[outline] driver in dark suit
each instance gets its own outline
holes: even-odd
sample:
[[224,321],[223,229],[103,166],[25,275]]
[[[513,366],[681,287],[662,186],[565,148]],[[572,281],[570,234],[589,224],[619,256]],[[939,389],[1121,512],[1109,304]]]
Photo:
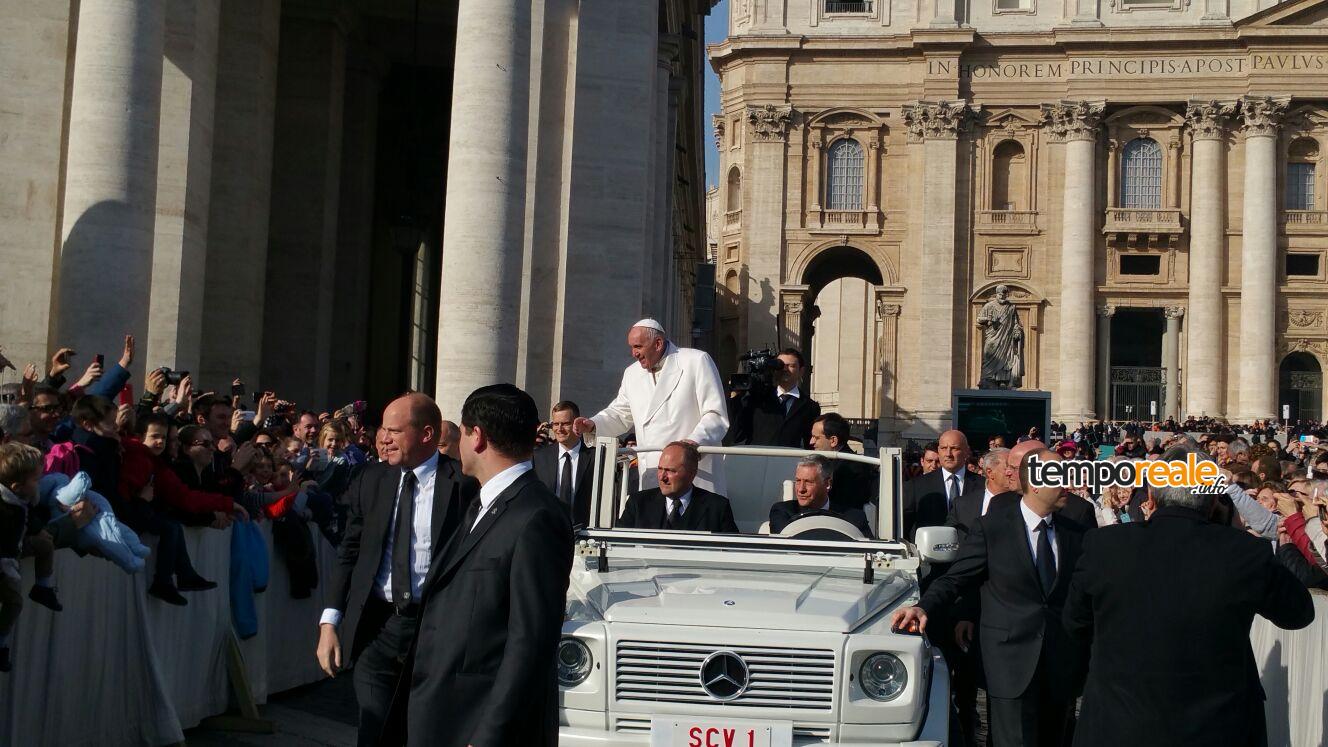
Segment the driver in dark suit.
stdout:
[[794,484],[794,500],[778,502],[771,507],[769,517],[769,530],[771,534],[779,534],[790,522],[802,517],[820,515],[843,519],[858,528],[866,538],[872,538],[873,534],[866,516],[862,510],[856,508],[837,506],[830,501],[832,474],[830,460],[819,456],[810,456],[801,460],[795,469]]
[[631,496],[615,526],[623,528],[681,530],[736,534],[738,530],[730,502],[724,497],[693,485],[699,466],[700,454],[695,445],[686,441],[676,441],[669,444],[661,453],[657,469],[659,487],[643,491]]

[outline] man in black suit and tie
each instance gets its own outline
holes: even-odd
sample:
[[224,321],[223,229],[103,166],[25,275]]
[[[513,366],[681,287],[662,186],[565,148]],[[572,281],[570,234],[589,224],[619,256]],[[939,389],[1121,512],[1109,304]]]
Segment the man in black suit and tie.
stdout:
[[[1314,610],[1308,590],[1270,553],[1268,542],[1211,520],[1216,496],[1191,493],[1189,487],[1149,487],[1150,499],[1157,507],[1149,520],[1112,526],[1087,535],[1070,586],[1063,619],[1070,635],[1092,644],[1087,681],[1075,746],[1155,745],[1162,747],[1233,745],[1256,747],[1267,744],[1263,692],[1250,641],[1251,620],[1258,613],[1282,628],[1299,629],[1313,622]],[[1163,461],[1183,461],[1192,453],[1208,463],[1213,459],[1192,446],[1180,445],[1165,452]]]
[[[564,614],[571,562],[572,529],[565,508],[533,473],[531,459],[539,418],[533,398],[513,385],[501,384],[476,389],[462,407],[460,446],[463,472],[478,479],[481,486],[455,533],[425,578],[419,636],[406,664],[408,672],[407,744],[449,747],[513,745],[552,747],[558,743],[558,692],[555,659]],[[406,698],[405,686],[397,694]]]
[[[917,606],[897,610],[892,617],[894,628],[926,632],[929,617],[949,607],[962,595],[980,591],[982,615],[980,633],[990,706],[990,732],[992,747],[1060,747],[1071,727],[1073,703],[1082,685],[1085,660],[1084,648],[1070,639],[1061,620],[1070,580],[1080,554],[1085,528],[1054,512],[1065,496],[1060,487],[1031,487],[1027,462],[1019,473],[1023,499],[1016,505],[994,506],[972,526],[947,574],[933,581]],[[1057,453],[1045,449],[1033,453],[1041,461],[1059,461]]]
[[437,451],[442,415],[431,397],[413,392],[394,400],[385,410],[378,438],[381,461],[363,468],[343,496],[349,508],[346,530],[338,551],[330,595],[331,604],[322,614],[317,654],[322,670],[334,678],[343,666],[342,641],[349,642],[349,661],[356,662],[353,678],[359,710],[359,745],[370,745],[393,739],[394,732],[386,729],[392,697],[402,670],[401,663],[416,636],[421,586],[442,544],[446,543],[459,524],[464,509],[480,487],[461,473],[460,464]]
[[747,401],[745,408],[732,417],[733,430],[729,443],[800,448],[805,446],[811,433],[812,424],[821,414],[821,406],[800,388],[806,368],[804,356],[796,348],[785,348],[777,357],[783,366],[775,375],[775,391],[766,393],[759,401]]
[[[1015,476],[1010,489],[1004,492],[993,493],[988,506],[995,506],[1017,503],[1021,497],[1018,488],[1017,476],[1025,458],[1035,451],[1048,448],[1043,442],[1036,440],[1025,440],[1010,449],[1007,455],[1009,474]],[[1072,493],[1067,493],[1065,502],[1056,509],[1057,513],[1087,528],[1095,528],[1098,524],[1094,505],[1086,499]]]
[[981,477],[968,471],[966,465],[971,453],[966,437],[960,430],[950,430],[941,434],[938,443],[940,468],[905,483],[903,499],[903,526],[905,534],[909,541],[913,541],[918,527],[944,525],[954,502],[965,495],[981,497],[985,480]]
[[793,520],[806,516],[822,515],[843,519],[858,528],[865,538],[873,538],[874,535],[864,512],[857,508],[838,506],[831,501],[832,475],[830,460],[819,456],[809,456],[799,461],[795,469],[794,482],[795,499],[774,503],[769,512],[769,534],[779,534]]
[[615,528],[659,529],[738,533],[731,506],[726,498],[695,486],[694,482],[699,465],[700,455],[695,445],[685,441],[676,441],[667,445],[661,454],[657,468],[658,487],[642,491],[630,497]]
[[[961,596],[950,616],[954,621],[954,636],[940,641],[952,672],[952,686],[959,715],[958,721],[964,742],[975,746],[979,717],[977,711],[977,689],[984,681],[981,662],[980,645],[976,632],[981,613],[978,593]],[[961,540],[968,534],[979,518],[987,514],[993,504],[1000,505],[1002,501],[997,497],[1008,493],[1011,503],[1018,501],[1018,465],[1008,462],[1009,448],[991,448],[979,461],[985,485],[981,494],[967,493],[955,501],[947,518],[946,525],[956,528]]]
[[[843,509],[855,508],[860,510],[869,503],[876,504],[879,494],[879,471],[866,464],[844,460],[835,460],[832,465],[831,503]],[[813,424],[807,446],[815,451],[832,451],[852,454],[849,444],[850,431],[847,421],[837,413],[827,413],[818,417]]]
[[549,423],[555,442],[536,449],[533,456],[533,465],[536,475],[559,499],[569,511],[574,527],[588,525],[593,481],[592,472],[594,457],[590,449],[585,447],[580,436],[575,433],[572,424],[579,415],[579,408],[574,402],[563,400],[553,406]]

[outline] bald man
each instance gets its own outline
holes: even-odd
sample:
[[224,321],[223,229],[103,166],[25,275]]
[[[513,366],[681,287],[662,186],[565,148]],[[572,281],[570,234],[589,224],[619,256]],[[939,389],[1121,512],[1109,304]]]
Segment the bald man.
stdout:
[[[1057,507],[1056,512],[1088,528],[1097,528],[1096,513],[1091,502],[1077,495],[1067,493],[1066,500]],[[1040,440],[1028,440],[1019,443],[1006,454],[1009,475],[1017,475],[1028,454],[1049,448]],[[1021,497],[1016,485],[1012,485],[1012,489],[993,495],[989,503],[988,510],[993,507],[1016,503]]]
[[939,468],[905,483],[903,501],[903,525],[905,536],[910,542],[914,541],[916,529],[920,527],[944,525],[954,502],[962,496],[974,496],[980,501],[984,491],[985,481],[982,476],[969,472],[966,466],[971,453],[966,436],[958,430],[950,430],[941,434],[938,442]]
[[343,496],[349,508],[347,526],[334,567],[329,603],[321,618],[317,657],[324,672],[335,678],[347,662],[356,661],[352,678],[359,707],[359,745],[399,742],[399,725],[389,724],[390,707],[405,658],[416,636],[422,587],[437,550],[447,543],[479,489],[477,481],[462,474],[460,463],[441,453],[438,444],[443,422],[438,406],[427,395],[412,393],[393,400],[385,409],[378,437],[380,462],[362,468]]
[[[1084,683],[1087,648],[1069,638],[1062,619],[1070,582],[1081,551],[1085,527],[1057,513],[1068,495],[1057,486],[1034,486],[1030,480],[1029,459],[1024,459],[1020,474],[1020,500],[990,507],[987,514],[977,519],[946,574],[932,582],[916,606],[898,609],[893,616],[894,628],[934,633],[929,619],[946,613],[964,594],[981,594],[981,651],[989,697],[990,738],[992,747],[1061,747],[1072,730],[1073,704]],[[1059,455],[1045,448],[1031,452],[1041,461],[1060,461]]]

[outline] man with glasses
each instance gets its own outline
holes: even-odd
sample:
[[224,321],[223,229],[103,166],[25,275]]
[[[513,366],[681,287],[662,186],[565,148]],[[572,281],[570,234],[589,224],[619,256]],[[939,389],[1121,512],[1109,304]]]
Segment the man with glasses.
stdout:
[[29,408],[30,443],[45,452],[52,446],[51,435],[64,417],[64,409],[59,391],[45,384],[38,384],[35,388]]
[[569,399],[554,404],[548,425],[553,437],[553,442],[535,450],[533,457],[533,467],[537,477],[562,501],[570,513],[573,525],[578,527],[587,525],[589,521],[594,456],[590,449],[585,447],[580,436],[574,432],[573,423],[580,414],[579,407]]

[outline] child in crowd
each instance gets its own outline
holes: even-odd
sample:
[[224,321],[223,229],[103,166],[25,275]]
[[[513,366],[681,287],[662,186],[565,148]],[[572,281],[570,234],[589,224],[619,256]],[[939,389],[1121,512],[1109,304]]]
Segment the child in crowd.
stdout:
[[34,555],[37,567],[37,582],[29,594],[31,599],[56,611],[61,610],[53,585],[53,542],[43,531],[28,535],[28,510],[36,500],[44,459],[38,449],[18,442],[0,444],[0,672],[9,672],[12,668],[9,639],[22,608],[20,558]]

